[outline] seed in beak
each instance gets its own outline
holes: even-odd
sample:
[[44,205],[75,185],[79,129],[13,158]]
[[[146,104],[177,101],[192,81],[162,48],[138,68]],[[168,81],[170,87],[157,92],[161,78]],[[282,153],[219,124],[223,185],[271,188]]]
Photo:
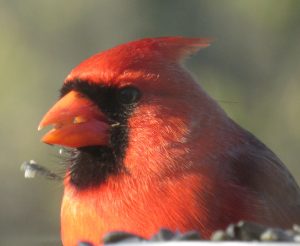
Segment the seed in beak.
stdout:
[[78,116],[73,119],[73,124],[78,124],[86,122],[86,119],[84,117]]

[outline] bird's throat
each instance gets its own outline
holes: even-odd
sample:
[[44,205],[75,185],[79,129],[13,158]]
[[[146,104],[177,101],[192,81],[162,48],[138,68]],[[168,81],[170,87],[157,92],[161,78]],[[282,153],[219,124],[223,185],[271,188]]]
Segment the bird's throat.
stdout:
[[100,185],[107,180],[107,178],[111,175],[117,174],[121,169],[121,165],[117,161],[111,148],[104,146],[93,146],[89,147],[85,147],[71,150],[69,162],[68,167],[68,171],[70,183],[79,189],[85,189],[91,187]]

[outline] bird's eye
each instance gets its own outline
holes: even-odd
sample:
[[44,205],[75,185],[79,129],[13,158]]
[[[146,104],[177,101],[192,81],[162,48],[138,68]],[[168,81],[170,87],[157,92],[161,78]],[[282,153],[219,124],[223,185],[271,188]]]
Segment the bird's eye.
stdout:
[[122,88],[118,91],[118,100],[123,104],[131,104],[136,102],[140,99],[141,95],[140,91],[137,88],[130,86]]

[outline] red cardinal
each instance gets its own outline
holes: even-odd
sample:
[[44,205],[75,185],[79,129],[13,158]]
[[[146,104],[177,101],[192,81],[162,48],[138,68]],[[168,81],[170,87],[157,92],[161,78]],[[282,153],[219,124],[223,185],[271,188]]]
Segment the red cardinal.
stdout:
[[70,147],[72,152],[64,182],[65,187],[61,211],[61,227],[63,246],[74,246],[79,241],[89,241],[97,245],[105,233],[118,230],[134,233],[148,238],[163,227],[184,232],[191,230],[197,230],[207,239],[214,230],[224,228],[229,224],[241,220],[251,221],[271,226],[288,227],[295,223],[300,223],[300,194],[298,185],[280,160],[262,143],[251,134],[233,122],[213,99],[207,95],[194,79],[181,65],[182,60],[202,48],[209,46],[210,40],[201,38],[165,37],[144,39],[124,44],[92,56],[71,71],[61,89],[61,98],[42,119],[39,128],[51,125],[55,127],[42,138],[45,143]]

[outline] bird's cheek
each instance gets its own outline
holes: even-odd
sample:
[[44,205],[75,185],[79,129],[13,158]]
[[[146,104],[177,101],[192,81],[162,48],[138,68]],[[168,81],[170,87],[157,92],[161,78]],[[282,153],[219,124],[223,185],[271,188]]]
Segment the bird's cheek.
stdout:
[[42,141],[48,144],[52,144],[75,148],[99,145],[108,145],[109,141],[109,133],[110,127],[105,116],[94,103],[87,98],[74,91],[71,91],[57,102],[46,114],[39,125],[39,129],[52,124],[54,128],[44,135]]

